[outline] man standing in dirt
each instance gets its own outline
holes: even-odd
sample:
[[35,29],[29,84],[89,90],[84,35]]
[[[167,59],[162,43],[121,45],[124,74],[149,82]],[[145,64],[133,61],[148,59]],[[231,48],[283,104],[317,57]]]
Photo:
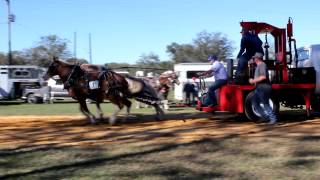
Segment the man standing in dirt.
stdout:
[[[253,105],[262,116],[263,119],[269,121],[269,124],[273,124],[276,123],[277,119],[275,113],[272,109],[269,104],[269,100],[271,95],[271,91],[272,89],[271,84],[269,78],[268,70],[266,65],[263,61],[263,54],[258,52],[252,57],[257,65],[256,70],[255,68],[254,79],[250,78],[249,81],[250,84],[255,84],[256,86],[252,100]],[[261,105],[262,102],[262,107]]]

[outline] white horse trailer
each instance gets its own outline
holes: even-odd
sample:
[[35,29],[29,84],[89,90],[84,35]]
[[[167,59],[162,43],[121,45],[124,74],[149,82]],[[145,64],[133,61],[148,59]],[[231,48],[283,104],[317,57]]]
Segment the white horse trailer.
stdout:
[[[211,67],[210,63],[182,63],[178,64],[175,64],[174,66],[174,70],[179,76],[180,85],[175,84],[174,91],[174,98],[177,100],[183,100],[184,98],[183,88],[186,83],[191,82],[193,81],[192,77],[197,77],[197,73],[202,72],[204,72],[210,69]],[[209,77],[211,78],[206,78],[205,81],[207,86],[212,83],[214,82],[214,77]],[[196,83],[199,85],[199,79],[195,79]]]
[[1,65],[0,68],[0,99],[11,99],[20,98],[24,87],[29,86],[40,85],[41,77],[42,70],[37,66],[27,65]]

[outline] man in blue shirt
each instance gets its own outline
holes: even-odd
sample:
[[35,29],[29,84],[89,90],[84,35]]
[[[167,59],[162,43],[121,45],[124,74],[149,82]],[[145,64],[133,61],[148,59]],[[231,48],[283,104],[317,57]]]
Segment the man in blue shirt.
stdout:
[[238,84],[242,84],[247,83],[248,79],[246,71],[247,65],[248,67],[248,62],[256,52],[258,52],[264,54],[264,52],[262,46],[262,42],[258,36],[258,35],[251,33],[248,29],[244,28],[241,30],[242,36],[239,52],[237,56],[238,63],[235,75],[237,85]]
[[203,73],[204,76],[209,77],[214,76],[215,80],[213,84],[209,86],[208,93],[208,97],[205,104],[207,106],[214,106],[218,104],[216,99],[215,92],[218,89],[227,84],[227,73],[226,69],[222,63],[218,60],[217,56],[211,55],[208,59],[211,63],[212,64],[211,68],[207,71]]

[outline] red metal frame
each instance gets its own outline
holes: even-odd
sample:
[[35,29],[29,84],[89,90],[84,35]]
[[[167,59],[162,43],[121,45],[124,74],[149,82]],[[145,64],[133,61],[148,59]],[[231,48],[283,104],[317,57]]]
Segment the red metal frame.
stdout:
[[[226,111],[236,113],[244,113],[244,106],[245,96],[255,88],[253,85],[235,85],[229,84],[227,85],[222,87],[219,91],[219,93],[218,106],[210,107],[203,107],[200,100],[199,102],[198,100],[197,108],[195,109],[206,112],[219,111]],[[289,92],[295,90],[301,90],[299,94],[296,95],[302,95],[305,101],[306,109],[310,109],[311,102],[310,101],[315,88],[315,84],[272,84],[272,87],[273,91],[281,90],[285,92]]]
[[243,113],[244,111],[244,107],[243,105],[245,93],[243,92],[248,92],[252,91],[255,87],[252,85],[235,85],[229,84],[227,85],[222,87],[219,91],[218,106],[212,107],[202,107],[202,105],[200,101],[199,100],[197,109],[201,111],[209,112],[216,111],[225,111],[237,113]]
[[286,57],[287,53],[286,46],[286,29],[284,28],[278,28],[269,24],[265,23],[257,22],[242,22],[240,23],[241,27],[248,29],[254,33],[256,34],[265,33],[270,33],[274,38],[274,45],[276,57],[277,65],[273,68],[282,72],[282,82],[284,83],[288,83],[289,79],[288,78],[287,59]]
[[[266,23],[254,22],[241,22],[240,25],[245,28],[256,34],[268,32],[274,37],[274,43],[276,58],[273,66],[268,68],[276,71],[281,72],[282,76],[281,83],[277,84],[272,84],[272,88],[275,94],[281,95],[281,93],[291,92],[297,90],[297,95],[301,95],[304,99],[307,111],[308,114],[311,102],[310,101],[315,89],[316,84],[290,84],[289,81],[287,63],[287,55],[292,52],[287,52],[286,47],[286,40],[287,40],[285,28],[278,28]],[[237,113],[244,113],[245,96],[256,88],[252,85],[240,85],[228,84],[220,89],[219,101],[219,105],[214,107],[202,107],[200,100],[198,103],[197,109],[201,111],[209,112],[216,111],[225,111]],[[288,41],[291,41],[292,31],[292,25],[290,19],[287,26]]]

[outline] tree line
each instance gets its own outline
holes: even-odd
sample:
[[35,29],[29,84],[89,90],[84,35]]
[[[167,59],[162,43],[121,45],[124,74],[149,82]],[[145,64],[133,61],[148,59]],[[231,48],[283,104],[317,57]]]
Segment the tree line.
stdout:
[[[206,31],[202,31],[196,35],[196,37],[189,43],[181,44],[174,42],[167,46],[166,51],[170,56],[171,60],[160,60],[159,56],[152,52],[147,54],[143,53],[138,60],[136,60],[135,64],[109,62],[105,64],[107,68],[113,69],[131,67],[146,68],[145,72],[164,72],[160,69],[173,69],[173,65],[177,63],[207,62],[208,55],[215,55],[223,60],[231,57],[234,50],[233,42],[227,38],[227,36],[219,32],[214,32],[210,33]],[[56,35],[42,36],[39,41],[35,43],[35,46],[30,48],[19,51],[12,51],[12,60],[11,64],[16,65],[36,65],[42,67],[47,67],[54,56],[59,57],[59,58],[71,63],[87,63],[89,62],[85,59],[74,58],[69,50],[68,43],[70,42],[66,39],[61,38]],[[0,64],[2,65],[7,64],[8,60],[7,53],[0,53]],[[129,73],[135,72],[139,68],[128,68]],[[156,70],[147,70],[151,67]]]

